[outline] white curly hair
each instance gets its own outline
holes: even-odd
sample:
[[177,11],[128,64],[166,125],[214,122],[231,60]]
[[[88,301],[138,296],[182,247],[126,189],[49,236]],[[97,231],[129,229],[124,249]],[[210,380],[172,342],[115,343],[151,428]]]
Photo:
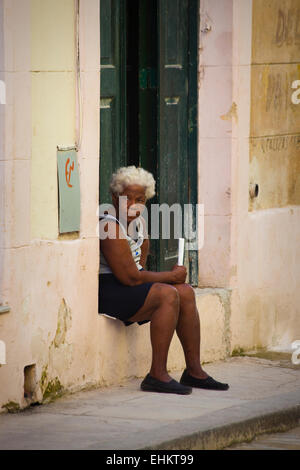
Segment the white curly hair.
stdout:
[[123,167],[119,168],[112,176],[110,185],[110,189],[113,194],[118,195],[122,193],[127,186],[132,185],[139,185],[145,187],[145,195],[146,199],[152,198],[155,194],[155,181],[152,174],[140,167],[136,167],[132,165],[133,166]]

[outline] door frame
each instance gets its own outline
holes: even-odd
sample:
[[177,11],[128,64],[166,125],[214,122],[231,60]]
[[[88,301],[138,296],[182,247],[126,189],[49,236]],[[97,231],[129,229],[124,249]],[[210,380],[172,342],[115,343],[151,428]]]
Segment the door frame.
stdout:
[[[187,152],[188,192],[188,202],[194,206],[192,225],[192,231],[197,232],[198,227],[196,227],[197,220],[196,211],[198,196],[198,78],[198,46],[199,30],[200,8],[200,0],[188,0],[188,84],[187,107],[188,148]],[[120,96],[120,134],[125,141],[120,143],[120,154],[121,160],[126,160],[126,149],[127,145],[126,132],[126,107],[123,103],[123,99]],[[198,250],[188,252],[189,265],[188,280],[191,285],[198,286]],[[120,27],[123,41],[119,45],[115,44],[120,69],[124,69],[124,62],[126,65],[126,54],[124,46],[125,42],[124,38],[125,30],[125,17],[123,13]],[[125,11],[126,0],[118,0],[115,5],[119,5],[120,10],[117,12]],[[100,171],[100,182],[104,176]],[[120,41],[120,37],[116,36],[115,41]],[[102,97],[100,92],[100,100],[106,97]],[[126,90],[126,85],[123,81],[123,85]],[[122,74],[123,80],[127,79]],[[102,65],[102,70],[106,67]],[[104,187],[100,184],[100,189]],[[100,124],[101,122],[101,113],[100,115]],[[100,166],[101,164],[101,155],[100,157]],[[110,66],[107,70],[110,71]]]
[[[188,14],[189,18],[188,35],[189,50],[188,73],[189,84],[188,101],[188,173],[189,201],[195,208],[192,225],[192,229],[198,233],[199,227],[196,226],[197,222],[196,211],[198,199],[198,51],[199,35],[200,13],[200,0],[189,0],[189,10]],[[189,251],[189,282],[194,286],[198,286],[198,272],[199,274],[198,264],[199,260],[198,251]]]

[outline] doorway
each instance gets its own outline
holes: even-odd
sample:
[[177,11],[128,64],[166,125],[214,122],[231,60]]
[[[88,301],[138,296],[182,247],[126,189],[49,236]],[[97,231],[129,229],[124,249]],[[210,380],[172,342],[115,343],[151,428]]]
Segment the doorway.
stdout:
[[[110,202],[108,187],[111,175],[118,167],[132,164],[137,166],[141,166],[152,173],[157,183],[157,195],[149,203],[166,204],[170,207],[174,204],[196,204],[197,200],[197,45],[199,4],[198,0],[100,0],[101,56],[100,151],[100,202]],[[172,212],[171,213],[171,239],[151,240],[148,270],[169,270],[177,261],[177,253],[178,241],[174,236]],[[197,285],[198,273],[198,251],[186,252],[185,263],[188,268],[189,277],[188,282]],[[190,223],[195,227],[195,216]]]

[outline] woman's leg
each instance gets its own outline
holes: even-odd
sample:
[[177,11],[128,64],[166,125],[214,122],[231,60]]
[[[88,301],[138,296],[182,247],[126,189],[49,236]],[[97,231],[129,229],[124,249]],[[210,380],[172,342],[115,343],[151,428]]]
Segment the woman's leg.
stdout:
[[200,321],[195,298],[194,289],[188,284],[175,284],[174,286],[178,291],[180,299],[180,308],[176,331],[182,345],[185,357],[188,373],[194,377],[203,379],[207,377],[207,374],[202,369],[200,361]]
[[168,382],[172,379],[167,372],[167,360],[170,344],[177,324],[179,311],[179,296],[176,288],[166,284],[156,283],[151,287],[144,304],[136,314],[128,320],[133,322],[147,320],[151,320],[150,329],[150,333],[152,349],[152,362],[150,372],[151,376],[161,381]]

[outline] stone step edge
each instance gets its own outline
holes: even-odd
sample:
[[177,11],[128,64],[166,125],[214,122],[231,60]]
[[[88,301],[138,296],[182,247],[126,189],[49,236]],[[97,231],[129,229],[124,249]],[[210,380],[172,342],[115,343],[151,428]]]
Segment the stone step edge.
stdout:
[[276,432],[284,432],[300,425],[300,404],[282,410],[271,412],[236,422],[189,434],[170,440],[165,441],[157,445],[150,447],[145,447],[140,450],[221,450],[232,445],[251,441],[258,435]]

